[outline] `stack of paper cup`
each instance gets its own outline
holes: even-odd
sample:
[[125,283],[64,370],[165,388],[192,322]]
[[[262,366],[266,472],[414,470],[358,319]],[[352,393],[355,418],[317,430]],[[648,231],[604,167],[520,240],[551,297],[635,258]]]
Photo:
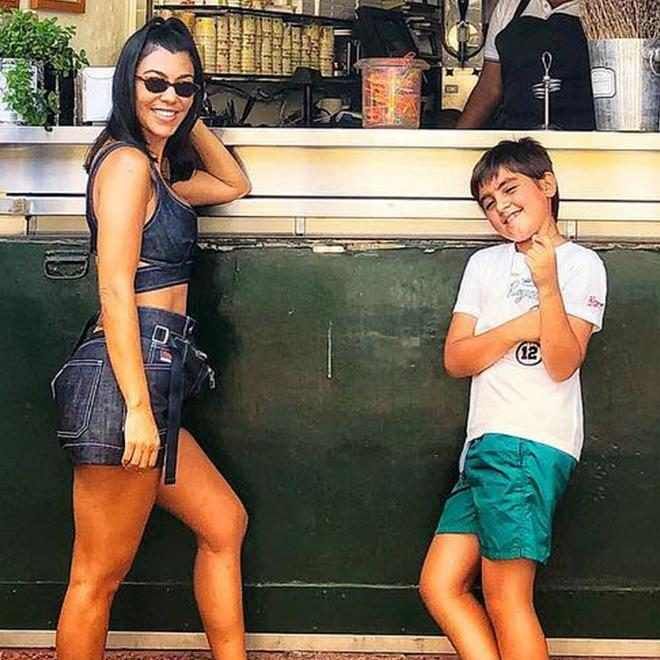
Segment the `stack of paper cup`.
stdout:
[[257,19],[254,15],[248,14],[244,14],[242,20],[241,62],[241,71],[245,74],[253,74],[256,70],[256,35],[257,31],[256,27]]
[[261,51],[260,55],[261,69],[261,73],[265,75],[272,75],[273,71],[272,64],[272,45],[273,27],[272,18],[266,16],[260,18],[261,30]]
[[222,14],[216,20],[217,47],[216,54],[216,72],[221,73],[230,73],[230,39],[229,18],[229,14]]
[[[320,69],[320,24],[311,24],[306,26],[303,35],[303,41],[306,33],[308,41],[307,45],[309,50],[309,60],[311,68]],[[305,49],[304,44],[303,46],[303,52]]]
[[262,39],[262,24],[258,16],[256,19],[256,29],[255,52],[255,73],[261,73],[261,61]]
[[286,22],[283,27],[282,42],[282,75],[290,75],[293,73],[292,64],[292,26]]
[[233,74],[238,74],[242,73],[242,18],[241,14],[229,12],[228,16],[229,28],[229,72]]
[[322,26],[320,36],[320,67],[321,75],[325,77],[332,77],[334,72],[334,27],[327,25],[329,26]]
[[302,26],[298,25],[291,25],[291,68],[294,73],[296,69],[301,66],[302,54]]
[[215,17],[198,17],[195,22],[194,38],[199,51],[202,62],[203,68],[205,72],[214,73],[216,70],[216,54],[217,50],[216,21]]
[[311,67],[311,34],[310,25],[306,25],[302,27],[301,50],[301,66],[306,67]]
[[272,18],[272,73],[275,75],[282,75],[282,46],[284,23],[281,18]]

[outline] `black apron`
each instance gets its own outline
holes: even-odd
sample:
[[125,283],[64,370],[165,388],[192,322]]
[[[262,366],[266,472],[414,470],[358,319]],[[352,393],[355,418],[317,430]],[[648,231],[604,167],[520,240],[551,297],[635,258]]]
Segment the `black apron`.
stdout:
[[542,54],[547,51],[552,54],[551,78],[561,79],[561,89],[550,94],[550,120],[553,126],[566,130],[595,130],[595,123],[587,41],[579,18],[558,12],[545,19],[522,15],[531,0],[521,0],[513,19],[497,36],[495,42],[500,57],[503,91],[502,107],[496,121],[497,128],[525,130],[542,127],[544,120],[544,101],[533,96],[532,87],[542,81],[545,72],[542,62]]

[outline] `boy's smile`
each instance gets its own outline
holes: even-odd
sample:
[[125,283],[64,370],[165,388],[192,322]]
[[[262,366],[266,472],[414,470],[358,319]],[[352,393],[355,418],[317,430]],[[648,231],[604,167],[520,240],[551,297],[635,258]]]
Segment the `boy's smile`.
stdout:
[[501,168],[493,179],[480,188],[479,202],[489,221],[497,233],[508,240],[515,241],[524,252],[526,244],[535,233],[553,235],[558,232],[551,210],[551,201],[556,191],[556,182],[554,176],[548,172],[539,181],[528,176]]

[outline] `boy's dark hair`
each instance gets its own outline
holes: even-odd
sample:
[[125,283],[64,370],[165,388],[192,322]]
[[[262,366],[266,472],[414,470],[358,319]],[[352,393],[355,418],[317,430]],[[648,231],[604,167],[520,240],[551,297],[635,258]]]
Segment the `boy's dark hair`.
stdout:
[[194,98],[193,104],[188,114],[167,142],[164,155],[169,162],[172,181],[189,178],[194,168],[194,155],[190,139],[190,133],[200,113],[204,95],[204,81],[202,64],[191,34],[183,22],[176,18],[154,17],[128,39],[121,52],[114,73],[112,91],[112,109],[107,125],[91,147],[85,162],[85,168],[88,172],[95,156],[108,139],[125,142],[138,148],[151,158],[136,114],[135,91],[135,77],[139,62],[160,46],[172,53],[187,52],[193,65],[194,81],[201,88]]
[[[470,184],[472,197],[478,201],[481,188],[491,182],[497,175],[501,167],[540,181],[547,172],[554,173],[553,166],[547,151],[541,144],[532,138],[526,137],[517,141],[511,140],[503,140],[494,147],[485,152],[474,168]],[[553,217],[557,220],[559,208],[559,188],[552,199],[551,205]]]

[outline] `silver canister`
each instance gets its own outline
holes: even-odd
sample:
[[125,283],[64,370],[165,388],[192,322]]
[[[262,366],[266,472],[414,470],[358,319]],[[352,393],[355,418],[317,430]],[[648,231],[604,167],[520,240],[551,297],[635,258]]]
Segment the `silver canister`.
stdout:
[[597,130],[614,131],[660,131],[660,39],[608,39],[588,41],[591,69],[591,74],[596,124]]

